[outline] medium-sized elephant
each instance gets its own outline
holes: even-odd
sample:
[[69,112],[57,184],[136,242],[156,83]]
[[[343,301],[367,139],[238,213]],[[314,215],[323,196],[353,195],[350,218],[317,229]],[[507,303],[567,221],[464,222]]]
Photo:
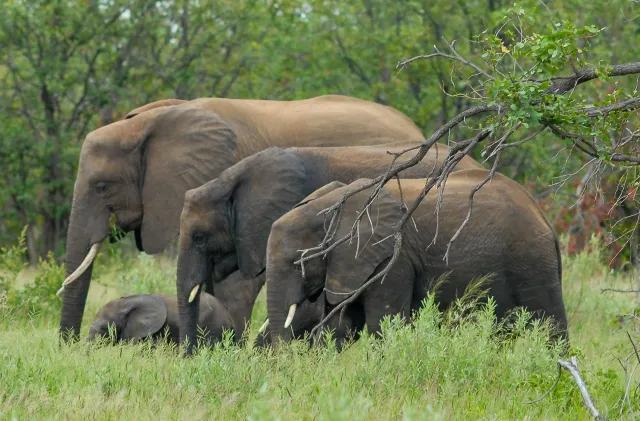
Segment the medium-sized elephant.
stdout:
[[[475,194],[471,218],[451,247],[448,266],[444,259],[448,244],[468,214],[470,190],[486,178],[489,172],[483,168],[453,172],[447,180],[438,222],[435,211],[439,193],[435,187],[423,200],[413,215],[413,222],[406,223],[402,231],[402,246],[399,256],[384,280],[374,282],[349,306],[359,306],[369,331],[378,333],[383,316],[398,314],[407,317],[419,307],[436,280],[446,274],[446,280],[433,291],[440,308],[444,309],[462,295],[472,280],[489,275],[493,276],[487,287],[489,295],[494,297],[497,305],[496,314],[500,320],[511,309],[522,306],[539,318],[550,317],[556,325],[559,336],[567,339],[567,320],[562,296],[560,252],[556,235],[542,211],[522,186],[503,175],[496,173],[491,183],[486,184]],[[359,224],[359,239],[344,243],[331,250],[325,258],[316,258],[305,263],[305,278],[301,277],[301,266],[293,263],[301,257],[300,251],[319,245],[325,234],[327,220],[318,212],[336,203],[346,192],[371,180],[363,179],[347,185],[335,182],[320,189],[273,223],[267,246],[267,302],[270,333],[274,342],[291,339],[289,324],[294,321],[297,307],[310,296],[324,290],[328,306],[338,305],[386,266],[394,253],[394,227],[407,210],[400,201],[401,193],[396,180],[388,182]],[[335,239],[340,238],[349,233],[372,188],[368,188],[349,198],[344,205]],[[402,194],[406,203],[411,203],[418,197],[427,180],[401,179]]]
[[[131,341],[136,342],[147,339],[160,340],[165,337],[165,330],[169,342],[179,344],[179,323],[178,304],[176,296],[146,294],[123,297],[109,302],[100,309],[89,331],[88,340],[93,341],[100,337],[109,337],[109,328],[115,329],[115,342]],[[236,327],[229,312],[214,296],[204,293],[200,303],[201,308],[198,327],[202,329],[205,344],[210,346],[222,340],[224,331],[235,331]]]
[[[264,271],[267,242],[272,223],[315,190],[332,181],[351,182],[361,177],[374,177],[386,171],[393,160],[393,154],[418,146],[421,142],[399,141],[382,145],[310,148],[286,148],[272,147],[244,159],[221,173],[219,177],[197,188],[187,191],[181,216],[177,276],[177,290],[180,306],[180,314],[187,316],[181,322],[181,332],[192,344],[196,333],[195,325],[197,318],[197,291],[204,284],[213,289],[215,297],[220,297],[217,291],[218,285],[229,283],[228,275],[240,270],[243,279],[256,279]],[[431,148],[422,161],[400,173],[401,178],[423,178],[442,165],[449,150],[444,144]],[[465,156],[456,166],[456,170],[482,167],[478,162]],[[404,162],[412,157],[412,152],[399,157],[397,163]],[[225,300],[225,306],[231,305]]]

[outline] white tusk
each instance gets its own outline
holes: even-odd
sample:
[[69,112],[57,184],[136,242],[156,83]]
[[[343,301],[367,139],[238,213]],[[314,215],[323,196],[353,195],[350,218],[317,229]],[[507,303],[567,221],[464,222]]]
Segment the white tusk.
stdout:
[[292,304],[289,309],[289,311],[284,326],[285,329],[289,327],[291,324],[293,320],[297,306],[297,304]]
[[258,334],[264,333],[269,325],[269,319],[267,318],[265,322],[262,325],[258,331]]
[[64,289],[67,285],[73,282],[83,274],[91,264],[98,252],[100,247],[100,243],[94,243],[91,247],[87,255],[83,261],[74,272],[67,277],[63,283],[61,288],[57,291],[56,295],[60,296]]
[[197,284],[192,290],[189,297],[189,303],[193,302],[197,294],[200,287],[200,284]]

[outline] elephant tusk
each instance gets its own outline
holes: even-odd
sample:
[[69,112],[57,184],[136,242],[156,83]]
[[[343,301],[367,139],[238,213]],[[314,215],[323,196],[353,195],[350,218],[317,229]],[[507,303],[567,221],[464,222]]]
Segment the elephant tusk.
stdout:
[[266,331],[266,330],[269,325],[269,319],[267,318],[266,320],[259,329],[258,332],[258,334],[260,334]]
[[292,304],[289,309],[289,310],[284,326],[285,329],[289,327],[291,324],[293,320],[296,309],[297,308],[297,304]]
[[197,284],[191,291],[191,292],[189,296],[189,303],[192,303],[196,296],[200,287],[200,284]]
[[73,282],[83,274],[91,264],[96,256],[98,252],[100,247],[100,243],[94,243],[91,247],[87,255],[83,261],[77,269],[65,279],[60,289],[56,293],[57,296],[60,296],[67,285]]

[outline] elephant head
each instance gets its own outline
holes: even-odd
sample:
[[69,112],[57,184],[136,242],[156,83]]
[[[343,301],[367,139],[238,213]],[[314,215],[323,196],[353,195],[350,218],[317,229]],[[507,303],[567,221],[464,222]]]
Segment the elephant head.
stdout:
[[233,131],[213,111],[193,107],[186,103],[181,105],[156,107],[128,119],[116,122],[91,132],[86,138],[81,150],[67,238],[66,264],[68,276],[63,285],[64,293],[60,329],[63,334],[71,333],[78,338],[91,276],[92,263],[100,244],[109,234],[111,217],[115,216],[118,226],[125,231],[135,231],[137,248],[151,254],[160,251],[177,236],[185,191],[212,179],[235,162],[236,137]]
[[98,313],[89,331],[88,340],[93,341],[100,337],[108,338],[110,329],[115,331],[115,341],[131,341],[136,342],[156,334],[166,325],[168,313],[166,305],[162,299],[153,295],[135,295],[114,300],[106,304]]
[[[295,208],[273,223],[267,247],[267,303],[270,329],[274,342],[291,339],[289,327],[295,320],[296,309],[305,299],[321,290],[325,291],[326,300],[329,305],[335,305],[348,298],[350,294],[361,286],[392,256],[394,248],[393,227],[404,213],[403,205],[384,189],[377,196],[355,230],[353,239],[338,246],[329,252],[325,258],[315,258],[304,263],[304,277],[300,265],[293,263],[302,257],[300,251],[317,246],[323,240],[327,223],[324,216],[317,214],[322,210],[334,204],[351,188],[355,188],[369,180],[361,179],[347,186],[342,183],[335,182],[321,188],[305,199]],[[360,211],[372,189],[367,189],[349,198],[341,209],[342,218],[333,239],[339,239],[351,232],[355,215]]]
[[[269,148],[240,162],[222,173],[220,177],[186,193],[180,224],[179,250],[177,274],[177,288],[181,319],[181,341],[187,338],[192,345],[196,336],[195,323],[198,313],[198,300],[200,287],[207,282],[209,276],[213,276],[214,285],[238,269],[245,279],[254,279],[264,271],[267,240],[271,225],[276,219],[294,206],[304,195],[306,175],[304,167],[296,156],[280,148]],[[268,159],[257,159],[256,155],[260,156]]]

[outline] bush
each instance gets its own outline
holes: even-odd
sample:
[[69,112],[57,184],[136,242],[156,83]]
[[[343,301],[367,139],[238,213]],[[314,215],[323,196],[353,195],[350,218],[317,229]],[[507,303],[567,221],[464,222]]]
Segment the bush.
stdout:
[[17,244],[9,248],[0,247],[0,293],[7,295],[9,291],[13,288],[19,274],[27,265],[23,257],[26,251],[26,231],[27,227],[25,225]]
[[3,297],[3,308],[32,316],[37,314],[59,310],[62,301],[55,294],[60,287],[65,274],[64,265],[57,263],[53,253],[49,252],[46,259],[40,259],[34,281],[21,289],[17,286],[18,276],[28,265],[24,259],[26,250],[25,241],[26,226],[17,244],[13,247],[0,249],[0,293]]

